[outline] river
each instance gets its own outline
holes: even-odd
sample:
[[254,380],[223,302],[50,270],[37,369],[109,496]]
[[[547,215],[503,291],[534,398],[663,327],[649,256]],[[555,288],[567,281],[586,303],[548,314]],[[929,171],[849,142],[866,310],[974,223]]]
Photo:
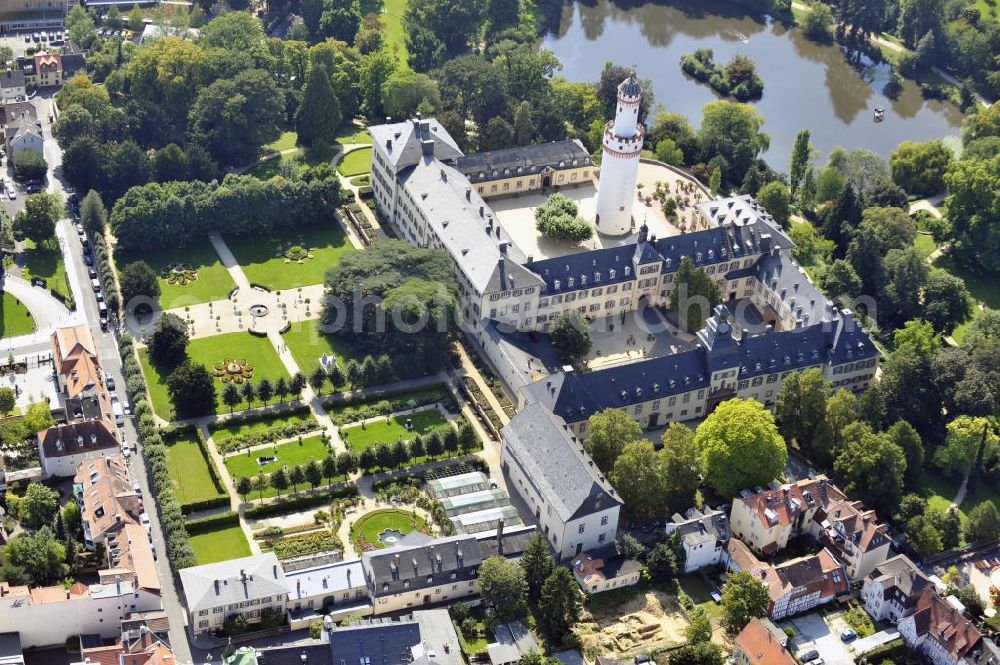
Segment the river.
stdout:
[[[718,97],[710,88],[687,77],[678,65],[682,55],[703,46],[714,49],[716,62],[724,64],[737,52],[752,57],[764,82],[764,96],[754,104],[764,117],[771,144],[764,157],[775,168],[786,171],[796,133],[807,127],[823,159],[835,145],[849,149],[867,148],[887,157],[902,140],[923,140],[958,135],[963,114],[951,103],[924,99],[916,83],[905,79],[902,93],[894,101],[881,93],[889,72],[887,66],[867,67],[862,73],[849,63],[840,46],[818,44],[806,38],[800,30],[750,14],[740,6],[721,0],[674,0],[621,6],[607,0],[590,0],[565,6],[558,29],[544,36],[542,46],[553,51],[563,64],[562,74],[574,81],[595,81],[606,61],[636,68],[639,76],[652,80],[656,102],[668,111],[684,113],[695,127],[699,124],[703,105]],[[885,108],[885,121],[876,124],[872,118],[875,107]]]

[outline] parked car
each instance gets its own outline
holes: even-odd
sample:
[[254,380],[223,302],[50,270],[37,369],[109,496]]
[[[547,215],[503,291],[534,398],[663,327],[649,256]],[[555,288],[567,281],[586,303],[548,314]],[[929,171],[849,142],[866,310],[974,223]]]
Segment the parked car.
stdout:
[[123,443],[122,446],[122,453],[123,455],[126,459],[130,457],[132,451],[130,445],[127,443]]
[[102,291],[97,291],[95,294],[96,301],[100,303],[100,302],[104,301],[104,295]]
[[93,291],[97,292],[101,290],[101,283],[96,277],[91,280]]
[[87,266],[93,266],[94,264],[94,260],[93,255],[89,253],[85,253],[83,257],[84,261]]
[[804,663],[806,663],[816,659],[820,656],[818,652],[815,648],[811,648],[799,654],[799,659]]
[[78,235],[82,237],[85,236],[85,230],[81,223],[78,222],[75,224]]
[[850,642],[858,637],[856,630],[852,629],[847,629],[841,633],[840,638],[843,642]]
[[11,187],[7,189],[8,198],[11,200],[16,200],[17,198],[17,193],[15,189]]
[[115,390],[115,380],[113,375],[110,371],[105,371],[105,383],[109,391],[110,390]]

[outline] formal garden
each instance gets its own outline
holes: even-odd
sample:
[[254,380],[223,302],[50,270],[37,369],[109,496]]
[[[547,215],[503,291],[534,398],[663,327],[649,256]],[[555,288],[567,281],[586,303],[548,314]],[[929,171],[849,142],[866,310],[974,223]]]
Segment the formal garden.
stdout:
[[[266,378],[272,382],[283,376],[287,381],[289,375],[267,337],[260,337],[244,332],[235,332],[190,340],[187,347],[187,355],[192,363],[204,365],[215,375],[216,396],[220,395],[225,384],[240,376],[240,382],[247,380],[258,384],[261,379]],[[167,378],[173,368],[164,366],[151,358],[148,348],[142,348],[139,353],[154,411],[162,418],[172,421],[174,414],[167,387]],[[264,404],[256,396],[251,403],[256,407]],[[217,400],[215,411],[226,408]],[[240,370],[234,374],[225,370],[231,367]],[[252,374],[252,378],[246,379],[246,373]]]
[[412,511],[402,509],[388,508],[369,512],[357,520],[351,527],[351,539],[357,552],[362,552],[394,546],[403,536],[414,531],[418,531],[429,534],[430,530],[425,520]]
[[141,260],[147,263],[156,274],[160,290],[162,308],[167,309],[218,300],[226,298],[235,285],[228,271],[223,265],[212,244],[206,239],[201,239],[183,248],[169,248],[145,251],[141,254],[117,252],[115,260],[120,269],[134,261]]
[[[232,478],[252,477],[262,473],[268,474],[280,468],[288,468],[313,461],[320,461],[330,453],[331,449],[327,441],[320,435],[313,435],[297,440],[245,452],[235,453],[225,458],[225,464]],[[300,488],[289,488],[294,490]]]
[[0,337],[10,337],[35,332],[35,322],[27,308],[11,294],[4,292],[0,306],[3,310],[0,314]]
[[252,284],[258,284],[272,290],[288,289],[322,283],[326,269],[339,262],[340,255],[351,247],[340,225],[331,218],[326,224],[288,229],[275,229],[264,237],[248,235],[225,238],[226,242]]
[[284,411],[247,415],[238,414],[225,419],[212,422],[209,427],[213,440],[221,455],[251,446],[293,437],[320,428],[319,424],[307,406],[297,406]]

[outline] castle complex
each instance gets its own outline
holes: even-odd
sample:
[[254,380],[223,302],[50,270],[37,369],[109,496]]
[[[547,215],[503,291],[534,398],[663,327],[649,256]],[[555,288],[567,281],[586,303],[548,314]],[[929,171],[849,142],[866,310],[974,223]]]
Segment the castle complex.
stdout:
[[[577,436],[585,436],[588,416],[609,407],[625,408],[645,428],[702,418],[725,398],[754,398],[771,408],[784,377],[793,371],[817,366],[834,385],[860,392],[873,380],[880,351],[857,325],[851,311],[838,309],[814,286],[790,255],[794,244],[765,209],[747,195],[697,203],[701,231],[654,235],[643,221],[635,230],[636,185],[645,128],[637,120],[642,87],[631,77],[619,85],[616,118],[605,127],[600,173],[580,142],[569,140],[465,156],[441,125],[432,119],[418,119],[370,127],[373,138],[372,186],[379,212],[411,243],[446,250],[454,261],[463,326],[522,406],[538,402],[565,421]],[[582,373],[524,350],[563,312],[574,308],[591,321],[624,321],[629,313],[640,318],[647,309],[668,310],[677,272],[685,257],[717,281],[725,304],[717,306],[693,340],[664,354],[597,367]],[[505,197],[535,195],[573,186],[593,187],[597,183],[595,225],[599,246],[550,256],[525,255],[513,236],[524,237],[524,221],[517,227],[502,223],[487,202]],[[738,314],[747,309],[754,311],[760,333],[752,335]]]

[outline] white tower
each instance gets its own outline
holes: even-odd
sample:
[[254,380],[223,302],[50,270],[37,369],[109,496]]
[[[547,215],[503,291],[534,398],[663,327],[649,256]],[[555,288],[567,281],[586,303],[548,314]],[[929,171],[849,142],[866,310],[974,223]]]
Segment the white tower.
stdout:
[[638,118],[642,89],[633,75],[618,85],[616,118],[605,125],[603,139],[603,153],[598,186],[596,227],[600,233],[615,236],[627,235],[631,230],[631,219],[641,152],[646,128],[638,122]]

